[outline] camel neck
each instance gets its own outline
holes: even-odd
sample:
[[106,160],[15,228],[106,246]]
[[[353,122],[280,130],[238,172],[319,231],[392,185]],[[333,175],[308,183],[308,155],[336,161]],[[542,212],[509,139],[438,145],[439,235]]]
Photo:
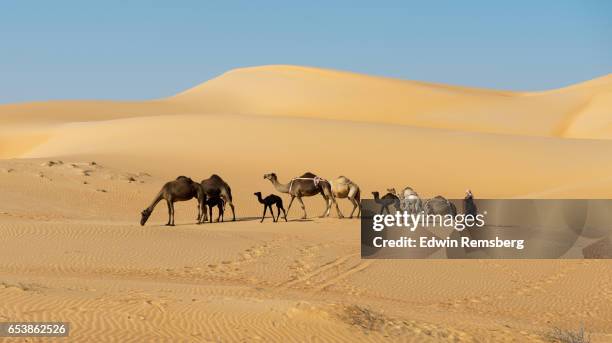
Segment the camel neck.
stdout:
[[287,184],[280,184],[276,178],[272,180],[271,180],[276,190],[283,193],[289,193],[289,185]]
[[160,201],[163,199],[163,189],[162,192],[161,190],[153,201],[148,208],[149,211],[152,211],[159,202]]

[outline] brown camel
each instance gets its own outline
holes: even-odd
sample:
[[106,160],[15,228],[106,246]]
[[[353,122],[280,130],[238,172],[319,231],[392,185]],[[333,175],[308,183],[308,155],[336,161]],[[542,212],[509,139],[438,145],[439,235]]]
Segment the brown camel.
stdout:
[[[214,174],[209,178],[201,181],[201,185],[204,192],[206,196],[212,198],[217,197],[221,197],[225,204],[229,205],[232,211],[233,221],[235,221],[235,210],[232,201],[231,187],[219,176]],[[202,221],[206,221],[206,211],[204,211],[202,215],[205,217]]]
[[[150,206],[142,211],[140,225],[144,226],[156,206],[163,198],[167,201],[169,218],[166,226],[174,226],[174,202],[181,201],[186,201],[195,198],[198,200],[198,218],[200,218],[204,208],[206,197],[199,183],[195,182],[190,178],[185,176],[179,176],[176,180],[168,182],[164,185]],[[202,223],[198,219],[198,224]]]
[[340,176],[332,182],[332,192],[336,199],[342,199],[346,198],[353,204],[353,208],[349,217],[349,218],[353,218],[354,211],[358,209],[357,217],[359,217],[361,212],[360,201],[360,189],[358,185],[346,177],[344,176]]
[[291,199],[287,209],[288,214],[295,198],[297,198],[304,213],[302,219],[306,219],[307,216],[304,204],[301,198],[305,196],[312,196],[317,194],[321,194],[325,200],[326,204],[326,208],[321,217],[329,216],[332,204],[334,204],[339,218],[343,218],[343,216],[339,209],[332,191],[331,188],[330,182],[317,176],[313,173],[307,172],[301,176],[293,179],[287,184],[280,184],[275,173],[264,174],[264,178],[270,180],[273,185],[278,192],[290,194]]
[[389,207],[391,205],[395,207],[396,211],[400,211],[400,201],[399,197],[395,194],[395,189],[389,189],[393,191],[386,194],[381,198],[380,193],[376,191],[372,192],[373,197],[375,202],[381,206],[380,214],[382,214],[386,211],[389,215],[391,213]]

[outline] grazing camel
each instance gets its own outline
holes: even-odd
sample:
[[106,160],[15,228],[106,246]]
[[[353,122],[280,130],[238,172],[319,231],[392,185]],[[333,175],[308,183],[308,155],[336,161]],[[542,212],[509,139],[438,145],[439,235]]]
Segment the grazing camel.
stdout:
[[464,198],[463,203],[464,212],[466,215],[469,214],[475,216],[476,216],[478,212],[476,204],[475,204],[472,192],[468,189]]
[[403,209],[409,213],[413,213],[415,214],[421,212],[423,209],[423,204],[417,192],[410,187],[406,187],[402,192],[400,196],[399,196],[402,201]]
[[[284,214],[285,221],[287,221],[287,215],[282,202],[282,198],[273,194],[268,195],[266,198],[262,199],[261,192],[255,192],[254,195],[257,196],[259,202],[264,204],[264,211],[260,222],[263,222],[264,220],[267,209],[269,208],[273,219],[273,222],[277,222],[280,215],[280,211],[282,210]],[[274,215],[272,205],[276,205],[277,209],[277,216],[275,219]]]
[[[163,199],[167,201],[169,217],[167,226],[174,226],[174,202],[181,201],[186,201],[195,198],[198,200],[198,218],[200,218],[205,206],[206,197],[200,185],[192,180],[193,179],[183,176],[179,176],[177,179],[166,183],[162,188],[150,206],[141,212],[142,217],[140,222],[141,226],[144,226],[157,204]],[[201,220],[198,220],[198,224],[200,224]]]
[[450,214],[453,216],[457,216],[457,210],[455,205],[444,197],[439,195],[426,201],[424,207],[424,211],[426,215],[431,214],[437,215],[435,214],[443,215]]
[[[223,199],[224,203],[229,205],[232,211],[233,221],[235,221],[235,210],[232,201],[231,187],[219,176],[214,174],[209,178],[201,181],[201,185],[205,194],[209,197],[220,197]],[[204,215],[206,218],[206,212],[204,211]],[[204,217],[204,222],[206,219]]]
[[381,209],[380,214],[384,214],[385,209],[388,214],[390,214],[389,206],[392,205],[395,207],[396,211],[400,211],[400,201],[399,197],[391,192],[386,193],[381,199],[379,193],[380,192],[374,191],[376,192],[372,192],[372,194],[376,203],[381,205]]
[[278,192],[290,194],[291,200],[287,209],[287,214],[289,211],[295,198],[297,198],[304,213],[302,219],[306,219],[307,216],[304,204],[301,198],[305,196],[312,196],[320,193],[326,202],[326,208],[321,217],[329,216],[332,204],[334,204],[339,218],[343,218],[331,189],[330,182],[317,176],[313,173],[307,172],[301,176],[293,179],[287,184],[280,184],[275,173],[264,174],[264,178],[270,180],[273,185]]
[[209,222],[213,223],[212,222],[212,209],[216,206],[218,210],[218,217],[215,222],[223,221],[224,214],[225,204],[224,200],[219,196],[215,196],[217,197],[207,198],[206,203],[207,206],[208,204],[209,216]]
[[353,218],[353,216],[355,209],[358,209],[357,217],[359,217],[361,213],[360,198],[360,187],[345,176],[340,176],[332,182],[332,192],[336,199],[342,199],[347,198],[353,204],[353,208],[349,217],[349,218]]

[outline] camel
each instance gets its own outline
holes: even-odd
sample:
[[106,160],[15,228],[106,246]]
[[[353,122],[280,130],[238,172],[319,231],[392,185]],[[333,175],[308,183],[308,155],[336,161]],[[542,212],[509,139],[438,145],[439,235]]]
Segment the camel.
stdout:
[[[209,178],[201,181],[201,185],[206,196],[214,198],[218,196],[222,198],[225,204],[229,205],[232,211],[233,221],[235,221],[235,209],[232,200],[231,187],[219,176],[214,174]],[[206,218],[206,210],[202,213]],[[204,221],[207,219],[204,217]]]
[[395,207],[396,211],[400,211],[400,200],[398,196],[391,192],[389,192],[381,198],[379,192],[375,191],[372,194],[376,203],[381,205],[381,209],[380,214],[384,214],[385,209],[388,214],[390,214],[389,206],[392,205]]
[[290,194],[291,199],[287,209],[287,214],[289,211],[295,198],[297,198],[304,213],[302,219],[306,219],[307,215],[304,204],[301,198],[305,196],[312,196],[320,193],[326,202],[326,208],[321,217],[329,216],[331,209],[332,203],[334,204],[339,218],[343,218],[343,216],[339,209],[332,191],[330,182],[317,176],[311,172],[307,172],[299,177],[293,179],[287,184],[280,184],[275,173],[264,174],[264,178],[270,180],[270,181],[278,192]]
[[409,213],[413,213],[415,214],[421,212],[423,209],[423,204],[417,192],[410,187],[406,187],[399,196],[402,201],[403,209]]
[[[167,201],[169,217],[167,226],[174,226],[174,202],[181,201],[186,201],[195,198],[198,200],[198,218],[201,218],[205,205],[206,197],[200,185],[192,180],[191,178],[184,176],[179,176],[174,180],[166,183],[160,191],[149,207],[148,207],[141,212],[142,217],[140,222],[141,226],[144,226],[157,204],[163,199]],[[198,224],[200,224],[201,220],[198,220]]]
[[212,222],[212,209],[216,206],[218,210],[218,217],[215,222],[223,221],[224,214],[225,204],[224,200],[219,196],[215,196],[217,197],[207,198],[206,201],[206,205],[208,206],[209,214],[209,222],[213,223]]
[[[255,192],[254,195],[257,196],[259,202],[264,204],[264,211],[260,222],[263,222],[264,220],[267,209],[269,208],[273,219],[273,222],[277,222],[280,215],[280,211],[282,210],[284,214],[285,221],[287,221],[287,215],[282,202],[282,198],[273,194],[268,195],[266,198],[262,199],[261,192]],[[277,209],[277,216],[275,219],[273,211],[272,205],[276,205]]]
[[346,177],[340,175],[337,179],[332,182],[332,190],[333,194],[336,199],[342,199],[347,198],[353,204],[353,208],[349,217],[349,218],[353,218],[353,216],[355,209],[358,209],[357,217],[359,217],[361,213],[360,198],[360,190],[359,186]]
[[444,197],[439,195],[426,201],[424,205],[424,211],[426,215],[431,214],[437,215],[435,214],[443,215],[450,214],[453,216],[457,216],[457,210],[455,205]]

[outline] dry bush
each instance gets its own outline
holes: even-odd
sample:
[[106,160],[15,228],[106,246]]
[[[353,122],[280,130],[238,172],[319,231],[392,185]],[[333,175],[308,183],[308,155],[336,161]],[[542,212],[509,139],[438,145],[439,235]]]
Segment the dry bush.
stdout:
[[564,330],[556,327],[548,334],[549,338],[554,342],[565,343],[591,343],[590,336],[585,330],[584,326],[582,324],[577,331],[569,330]]

